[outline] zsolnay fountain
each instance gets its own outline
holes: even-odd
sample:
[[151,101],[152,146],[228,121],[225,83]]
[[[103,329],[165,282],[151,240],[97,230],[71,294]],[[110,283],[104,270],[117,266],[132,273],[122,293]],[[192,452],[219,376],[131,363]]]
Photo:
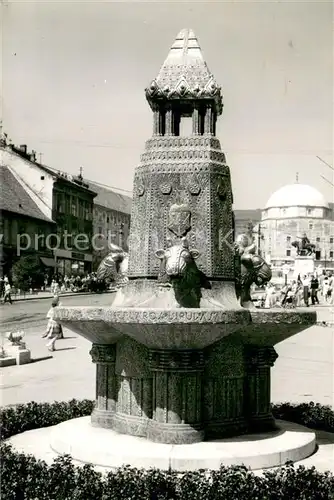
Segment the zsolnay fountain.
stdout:
[[[50,445],[54,453],[71,453],[74,460],[111,468],[126,464],[138,467],[172,468],[181,471],[202,468],[218,469],[220,465],[243,464],[253,469],[277,466],[289,460],[300,460],[314,453],[316,445],[314,432],[294,424],[274,420],[271,411],[270,388],[270,371],[277,357],[274,345],[314,324],[317,315],[307,310],[260,310],[250,307],[249,287],[251,282],[261,284],[270,279],[270,270],[261,257],[247,252],[247,243],[241,252],[235,252],[233,204],[230,171],[216,135],[216,122],[223,109],[221,90],[207,67],[193,30],[184,29],[177,37],[158,75],[146,90],[146,98],[153,112],[153,136],[147,141],[140,165],[135,170],[129,246],[128,282],[118,289],[111,307],[57,307],[56,316],[62,324],[92,342],[91,357],[96,366],[96,406],[91,416],[60,423],[51,430]],[[184,117],[192,117],[192,135],[180,136],[181,122]],[[236,279],[241,287],[237,295]]]

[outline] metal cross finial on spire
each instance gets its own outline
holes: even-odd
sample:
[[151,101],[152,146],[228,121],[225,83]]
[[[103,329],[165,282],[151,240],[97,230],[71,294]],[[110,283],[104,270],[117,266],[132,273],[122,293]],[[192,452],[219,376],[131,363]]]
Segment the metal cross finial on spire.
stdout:
[[299,181],[299,172],[296,172],[296,183],[300,182]]
[[80,167],[79,172],[79,178],[82,179],[83,179],[83,174],[82,176],[83,171],[83,167]]

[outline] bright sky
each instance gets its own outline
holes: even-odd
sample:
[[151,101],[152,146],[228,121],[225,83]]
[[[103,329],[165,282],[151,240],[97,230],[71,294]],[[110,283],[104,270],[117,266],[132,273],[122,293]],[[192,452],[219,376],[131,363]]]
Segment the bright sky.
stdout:
[[143,90],[157,74],[178,32],[185,27],[192,28],[197,36],[205,59],[223,90],[225,107],[216,131],[231,168],[235,207],[241,209],[263,207],[272,192],[283,185],[294,182],[297,170],[300,182],[312,185],[321,191],[329,201],[333,201],[333,187],[321,175],[333,182],[333,171],[317,159],[317,154],[333,166],[333,40],[332,36],[333,6],[332,1],[243,1],[228,2],[60,2],[3,2],[2,107],[4,129],[15,144],[24,144],[42,154],[42,163],[76,174],[83,165],[85,178],[132,191],[134,169],[138,165],[145,141],[152,135],[152,117]]

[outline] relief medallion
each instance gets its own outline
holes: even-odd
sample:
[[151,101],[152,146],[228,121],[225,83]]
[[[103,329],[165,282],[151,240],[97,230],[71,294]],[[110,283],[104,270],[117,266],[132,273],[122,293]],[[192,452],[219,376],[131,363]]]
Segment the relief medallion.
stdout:
[[190,230],[191,226],[191,212],[188,205],[182,204],[175,204],[170,207],[168,222],[168,229],[174,234],[178,237],[182,237]]

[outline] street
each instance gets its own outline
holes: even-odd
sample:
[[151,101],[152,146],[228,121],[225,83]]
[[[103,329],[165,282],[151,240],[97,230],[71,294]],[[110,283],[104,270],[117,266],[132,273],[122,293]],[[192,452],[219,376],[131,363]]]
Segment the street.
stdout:
[[[0,305],[1,331],[8,329],[43,326],[46,322],[46,315],[51,306],[52,298],[46,299],[39,299],[24,300],[15,302],[11,305],[8,303]],[[80,305],[84,306],[103,305],[111,305],[115,294],[109,293],[103,294],[80,295],[64,296],[60,296],[60,301],[63,306],[75,306]]]
[[[46,326],[46,315],[51,303],[51,299],[37,300],[16,302],[12,306],[7,304],[1,306],[0,313],[3,322],[1,330],[3,343],[5,332],[16,329],[23,329],[25,333],[24,340],[31,351],[32,363],[20,366],[11,366],[2,369],[1,386],[1,405],[13,404],[32,401],[49,401],[88,398],[93,399],[95,395],[95,368],[89,354],[91,343],[69,330],[64,329],[65,339],[56,341],[56,352],[50,353],[45,346],[46,342],[41,336]],[[305,401],[314,401],[334,407],[334,329],[329,327],[314,326],[274,346],[279,356],[272,370],[272,400],[277,402],[282,401],[300,402]],[[61,297],[61,303],[68,306],[81,305],[111,305],[114,295],[110,294]],[[329,321],[333,314],[330,308],[317,308],[318,320]]]

